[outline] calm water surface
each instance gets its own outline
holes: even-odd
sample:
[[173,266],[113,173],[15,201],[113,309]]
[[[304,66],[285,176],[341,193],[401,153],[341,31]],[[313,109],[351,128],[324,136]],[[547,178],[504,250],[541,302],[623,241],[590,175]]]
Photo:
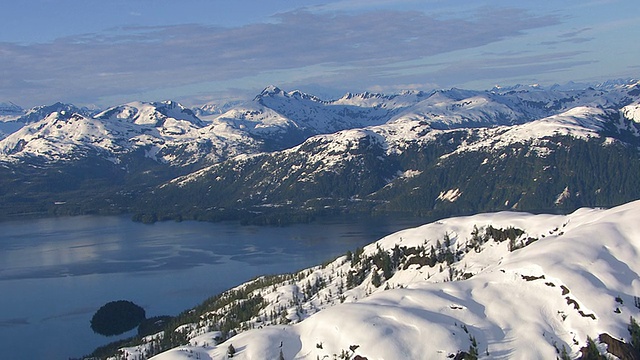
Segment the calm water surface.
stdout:
[[93,333],[88,326],[94,312],[106,302],[123,299],[132,301],[145,308],[147,316],[174,315],[201,302],[206,298],[260,275],[290,272],[318,264],[398,230],[420,224],[418,219],[362,219],[356,220],[336,219],[277,228],[273,227],[240,226],[235,223],[170,222],[147,225],[131,222],[127,217],[76,217],[0,222],[0,355],[0,359],[66,359],[88,354],[96,347],[118,339],[135,334],[135,330],[119,337],[104,337]]

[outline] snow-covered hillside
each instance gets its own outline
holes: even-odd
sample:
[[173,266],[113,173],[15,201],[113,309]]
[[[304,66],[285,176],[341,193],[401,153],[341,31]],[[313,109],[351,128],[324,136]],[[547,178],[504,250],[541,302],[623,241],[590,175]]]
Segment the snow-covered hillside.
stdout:
[[[611,112],[598,107],[579,106],[561,113],[522,124],[511,126],[502,126],[494,128],[487,128],[478,130],[479,135],[476,141],[471,141],[458,148],[454,153],[469,151],[483,151],[488,152],[507,147],[516,143],[523,144],[531,142],[529,151],[542,156],[546,155],[549,151],[545,146],[545,139],[554,136],[568,136],[581,139],[597,138],[608,126],[612,126],[611,121]],[[637,134],[635,127],[623,123],[622,129],[628,129]]]
[[17,163],[39,158],[48,161],[73,160],[91,155],[104,157],[116,163],[120,162],[120,158],[139,150],[143,152],[145,156],[170,165],[186,165],[201,161],[208,162],[216,162],[241,153],[252,153],[260,150],[260,144],[246,134],[220,124],[212,124],[204,123],[194,115],[192,111],[174,102],[169,101],[158,103],[149,103],[135,102],[112,108],[92,116],[75,109],[65,110],[56,109],[41,120],[27,124],[0,142],[0,160]]
[[[473,129],[532,124],[523,130],[530,137],[539,137],[547,134],[544,128],[560,125],[562,132],[581,137],[585,131],[593,133],[603,129],[596,123],[611,121],[612,114],[621,114],[619,129],[635,130],[624,121],[637,123],[637,106],[640,96],[640,86],[636,81],[578,90],[548,89],[534,86],[480,91],[453,89],[430,92],[410,91],[389,95],[371,93],[347,94],[336,100],[323,100],[315,96],[297,91],[286,92],[274,86],[267,87],[251,101],[227,103],[218,107],[210,104],[191,110],[174,101],[152,102],[133,102],[113,107],[98,113],[68,104],[57,103],[49,106],[39,106],[26,112],[13,104],[0,104],[0,116],[5,120],[0,128],[0,161],[18,163],[38,159],[46,161],[65,161],[95,155],[112,160],[141,149],[146,157],[175,166],[216,163],[236,155],[281,150],[295,146],[316,135],[325,135],[353,129],[367,129],[380,135],[388,151],[401,151],[407,143],[426,141],[432,138],[433,132],[469,128]],[[81,119],[87,126],[71,125],[67,119]],[[357,131],[338,134],[338,141],[351,134],[361,138]],[[491,131],[481,134],[488,138],[495,136]],[[588,116],[588,123],[574,120]],[[567,126],[568,117],[574,123]],[[500,134],[502,144],[506,137]]]
[[[606,333],[617,339],[629,339],[627,328],[630,317],[640,317],[640,230],[637,226],[640,200],[610,209],[581,209],[569,215],[534,215],[526,213],[503,212],[445,219],[419,227],[397,232],[326,264],[281,277],[261,278],[235,288],[218,298],[223,305],[200,314],[197,319],[171,330],[183,335],[188,345],[178,346],[153,358],[158,360],[197,359],[226,359],[230,348],[235,349],[235,359],[303,359],[344,358],[389,359],[448,359],[464,351],[485,359],[554,359],[565,353],[574,359],[587,339]],[[141,346],[122,349],[121,353],[131,358],[157,348],[156,340],[169,335],[160,333],[148,337]],[[232,319],[240,320],[235,327],[226,326]],[[248,317],[240,308],[254,312]]]
[[637,123],[640,123],[640,102],[634,102],[636,103],[625,106],[622,110],[624,117]]
[[[270,85],[251,102],[235,102],[222,106],[223,112],[213,106],[204,106],[193,111],[173,101],[153,102],[133,102],[113,107],[95,114],[87,110],[61,103],[33,108],[21,116],[16,115],[3,124],[0,130],[0,161],[18,163],[38,159],[51,162],[73,160],[94,154],[114,161],[124,155],[142,148],[146,157],[172,165],[184,166],[198,162],[206,164],[215,163],[240,154],[251,154],[266,150],[280,150],[300,143],[310,136],[386,122],[392,114],[416,102],[422,93],[406,92],[401,95],[385,96],[374,94],[350,94],[334,102],[323,101],[313,96],[296,91],[287,93]],[[68,119],[82,120],[88,126],[79,126]]]
[[[180,203],[180,193],[201,193],[202,199],[215,198],[217,203],[184,204],[185,209],[208,208],[241,204],[261,206],[287,206],[296,200],[302,210],[314,199],[341,198],[405,202],[391,205],[401,211],[416,203],[416,211],[436,208],[441,200],[439,193],[465,187],[462,196],[454,197],[473,211],[483,211],[487,199],[495,198],[495,204],[505,204],[490,209],[507,209],[530,201],[519,202],[524,197],[538,197],[530,208],[547,209],[563,203],[548,199],[539,201],[545,192],[561,193],[569,184],[560,172],[571,172],[564,164],[555,163],[551,154],[561,149],[571,149],[567,139],[618,146],[629,149],[640,147],[640,125],[627,117],[620,106],[629,102],[628,87],[616,88],[620,92],[596,96],[596,90],[582,91],[581,96],[536,89],[498,95],[491,93],[456,90],[436,92],[427,97],[408,94],[422,100],[408,107],[385,123],[312,136],[297,146],[271,153],[233,158],[173,180],[162,187],[162,196],[172,196]],[[492,192],[493,183],[486,185],[484,190],[475,185],[490,178],[485,172],[520,177],[521,181],[496,186],[492,195],[469,197],[480,192]],[[603,192],[604,183],[584,188],[579,184],[594,184],[596,176],[571,181],[571,191],[577,196]],[[598,170],[593,154],[574,159],[573,168],[588,163],[592,174]],[[403,188],[416,194],[416,201],[401,199],[394,194],[380,191]],[[411,187],[404,187],[407,172],[424,176]],[[547,179],[545,183],[564,182],[542,190],[536,183],[539,178]],[[596,203],[585,200],[567,211],[586,205],[613,205],[602,200]],[[523,112],[524,99],[537,99],[531,110]],[[446,182],[447,173],[442,169],[448,169],[459,176]],[[466,155],[464,170],[458,168],[458,160]],[[521,154],[522,161],[505,163]],[[434,174],[439,170],[443,174],[429,179],[427,174]],[[338,200],[325,206],[343,206]],[[521,173],[521,168],[528,168],[529,177]],[[590,151],[599,152],[605,147],[595,147]],[[292,96],[280,91],[277,96]],[[531,115],[547,114],[539,119]],[[368,94],[367,99],[381,99]],[[435,193],[427,188],[439,187]],[[635,195],[622,201],[636,199]],[[620,105],[613,107],[614,99]],[[515,106],[516,99],[523,102]],[[228,202],[220,206],[221,199]],[[619,167],[610,162],[612,168]],[[466,171],[478,167],[477,171]]]
[[[444,134],[468,130],[467,138],[453,153],[469,151],[492,151],[515,144],[533,143],[536,147],[531,153],[546,155],[549,151],[543,139],[554,136],[568,136],[583,139],[600,137],[605,131],[640,135],[636,120],[637,102],[631,102],[640,95],[640,83],[632,82],[628,84],[578,90],[552,90],[535,86],[479,91],[455,89],[430,92],[406,92],[390,96],[368,93],[348,94],[337,100],[325,101],[298,91],[286,92],[274,86],[267,87],[252,103],[242,105],[219,116],[215,120],[263,138],[273,137],[291,130],[306,131],[306,140],[299,145],[273,155],[280,163],[288,156],[306,157],[299,165],[313,164],[313,173],[305,171],[306,178],[329,171],[352,158],[352,149],[375,143],[388,155],[400,154],[411,146],[428,144]],[[178,181],[182,184],[205,174],[204,170]],[[297,169],[290,168],[285,176],[290,177]]]
[[349,93],[337,100],[326,101],[312,95],[296,91],[286,92],[274,86],[268,86],[250,102],[240,104],[216,117],[209,117],[210,121],[227,123],[232,126],[243,130],[256,137],[288,146],[296,145],[313,135],[334,133],[343,130],[359,128],[386,123],[390,118],[404,109],[409,108],[419,102],[427,94],[420,92],[404,92],[400,94],[389,96],[369,93],[355,94]]

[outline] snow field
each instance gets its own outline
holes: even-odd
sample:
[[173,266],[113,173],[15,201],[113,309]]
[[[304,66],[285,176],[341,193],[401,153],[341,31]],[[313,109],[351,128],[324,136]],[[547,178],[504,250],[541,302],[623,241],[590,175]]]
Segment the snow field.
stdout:
[[[634,297],[640,295],[639,271],[640,229],[636,226],[640,200],[611,209],[581,209],[570,215],[535,215],[523,213],[504,212],[446,219],[390,235],[364,248],[363,256],[398,246],[429,246],[448,233],[453,249],[467,241],[474,227],[483,228],[488,225],[498,228],[515,227],[526,231],[520,238],[535,237],[539,239],[525,247],[509,252],[506,243],[486,242],[480,252],[470,251],[451,267],[474,275],[467,279],[448,279],[448,271],[439,272],[437,267],[411,265],[406,269],[399,269],[377,289],[372,285],[370,275],[357,287],[344,291],[341,303],[338,289],[350,264],[343,256],[328,265],[307,270],[304,277],[299,280],[261,290],[271,306],[283,305],[302,295],[304,284],[322,278],[332,280],[320,292],[304,302],[289,308],[291,325],[269,325],[240,333],[220,345],[197,349],[203,358],[224,359],[230,343],[236,348],[236,359],[277,359],[281,348],[285,359],[316,359],[343,353],[356,354],[372,359],[444,359],[460,350],[469,350],[474,338],[480,359],[553,359],[562,348],[575,355],[588,336],[595,338],[604,331],[617,338],[628,338],[627,325],[630,317],[640,317],[640,309],[634,306]],[[183,359],[186,350],[198,348],[192,345],[158,355],[155,359]],[[296,308],[309,309],[303,315]]]

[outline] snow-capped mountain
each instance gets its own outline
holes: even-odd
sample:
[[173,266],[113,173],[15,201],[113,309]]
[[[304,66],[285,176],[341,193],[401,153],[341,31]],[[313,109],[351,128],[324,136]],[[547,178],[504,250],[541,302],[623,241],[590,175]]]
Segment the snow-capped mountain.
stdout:
[[403,109],[414,105],[427,95],[421,92],[404,92],[400,94],[390,96],[369,93],[355,94],[348,93],[338,100],[324,101],[314,96],[297,91],[286,93],[277,87],[269,86],[254,100],[259,104],[263,105],[291,119],[295,119],[299,127],[309,128],[313,132],[320,134],[331,133],[345,129],[358,128],[386,123],[392,115]]
[[297,91],[286,92],[274,86],[268,86],[250,102],[240,105],[211,120],[215,122],[223,122],[246,131],[255,137],[264,140],[272,150],[281,149],[297,145],[313,135],[334,133],[341,130],[358,128],[385,123],[395,114],[406,108],[416,104],[426,94],[419,92],[405,92],[397,95],[387,96],[380,94],[365,93],[361,94],[348,94],[337,100],[328,101],[322,100],[314,96]]
[[621,358],[624,351],[640,354],[629,342],[640,330],[630,325],[640,316],[640,231],[636,225],[640,202],[636,201],[609,209],[584,208],[568,215],[557,215],[502,212],[444,219],[415,228],[397,232],[327,263],[292,274],[262,277],[234,288],[184,312],[163,328],[149,334],[136,345],[120,349],[119,356],[137,357],[155,355],[156,360],[198,359],[321,359],[325,358],[370,359],[574,359],[591,338],[600,353],[610,352]]
[[[298,91],[287,93],[270,85],[251,102],[237,103],[233,108],[213,117],[209,107],[200,108],[194,111],[172,101],[146,103],[137,102],[116,106],[93,115],[88,110],[61,103],[34,108],[16,120],[20,124],[32,125],[0,144],[0,155],[4,161],[18,161],[29,158],[41,158],[46,161],[73,160],[87,155],[86,149],[95,149],[95,153],[110,158],[145,147],[147,157],[173,165],[180,166],[197,162],[214,163],[235,155],[256,153],[262,150],[280,150],[300,143],[310,136],[386,122],[392,114],[417,101],[423,94],[412,92],[387,97],[376,94],[349,94],[336,101],[328,102]],[[68,118],[75,113],[93,124],[93,128],[100,128],[99,133],[82,133],[89,128],[61,127],[60,116]],[[97,144],[96,136],[115,145],[111,147]],[[57,127],[57,136],[51,136],[50,126]],[[196,113],[204,114],[205,121],[199,118]],[[64,148],[64,155],[57,152]]]
[[72,104],[58,102],[51,105],[44,105],[35,107],[27,111],[23,116],[19,117],[16,121],[24,124],[30,124],[38,122],[47,117],[53,113],[75,113],[79,114],[83,116],[90,116],[92,112],[86,108],[79,108]]
[[186,108],[180,104],[172,101],[164,101],[162,102],[155,102],[149,103],[135,102],[111,108],[96,115],[95,118],[103,120],[124,120],[139,125],[150,125],[154,127],[159,127],[163,126],[165,122],[172,119],[185,121],[199,127],[203,126],[202,121],[196,117],[192,110]]
[[232,100],[234,101],[220,102],[210,102],[200,106],[193,109],[194,113],[201,119],[207,121],[220,115],[232,109],[232,108],[240,106],[246,102],[245,100]]
[[70,104],[64,104],[59,102],[52,105],[35,107],[27,111],[12,103],[4,104],[0,104],[0,134],[0,140],[17,131],[27,124],[37,122],[48,116],[54,112],[75,112],[85,114],[90,112],[86,109],[80,109]]
[[[79,161],[113,164],[112,173],[125,171],[130,182],[118,191],[131,194],[131,184],[145,184],[124,207],[149,219],[169,217],[207,219],[251,217],[266,210],[299,213],[326,211],[403,211],[440,216],[456,213],[505,209],[569,211],[581,206],[610,206],[638,198],[640,191],[631,180],[639,177],[638,168],[640,83],[627,81],[580,89],[522,86],[484,91],[453,89],[429,92],[408,91],[393,95],[368,93],[348,94],[336,100],[326,100],[298,91],[287,92],[270,85],[251,101],[239,103],[223,113],[206,115],[205,121],[196,115],[206,108],[194,111],[172,101],[146,103],[132,102],[97,113],[63,104],[34,108],[15,121],[25,125],[0,141],[0,162],[14,180],[6,186],[20,191],[34,164],[73,174]],[[161,185],[170,175],[185,175]],[[158,176],[147,177],[150,166]],[[555,200],[567,190],[568,196]],[[439,194],[458,194],[451,198]]]
[[[425,131],[518,125],[581,108],[593,108],[611,111],[622,111],[625,117],[634,117],[640,94],[640,84],[632,84],[565,91],[543,89],[539,87],[520,87],[487,91],[475,91],[452,89],[429,93],[410,91],[394,95],[364,93],[354,94],[349,93],[337,100],[326,101],[298,91],[286,92],[274,86],[267,87],[251,102],[239,103],[231,109],[217,116],[207,113],[205,122],[195,114],[206,112],[207,107],[200,108],[196,112],[172,101],[145,103],[137,102],[116,106],[96,114],[69,104],[58,103],[34,108],[15,119],[16,124],[34,125],[0,144],[0,153],[5,161],[45,156],[48,161],[75,158],[56,153],[56,149],[95,148],[104,156],[115,158],[117,153],[145,146],[153,148],[146,152],[148,157],[176,165],[191,164],[195,162],[214,163],[241,153],[254,153],[263,149],[255,143],[264,143],[264,149],[278,150],[300,144],[311,136],[338,132],[344,130],[377,127],[379,133],[400,133],[405,142],[419,138]],[[71,113],[79,115],[106,131],[98,135],[104,138],[103,142],[119,143],[118,147],[111,149],[95,144],[95,134],[82,134],[78,128],[59,128],[57,137],[47,140],[50,134],[48,127],[61,125],[54,113],[69,117]],[[155,156],[159,151],[178,147],[179,142],[199,148],[177,152],[174,156]],[[221,148],[235,149],[237,139],[250,144],[239,151],[222,151]],[[29,146],[30,138],[26,134],[42,140]],[[113,123],[124,124],[125,129],[118,129]],[[207,154],[208,145],[216,155]],[[14,147],[18,144],[18,137],[25,146]],[[122,131],[127,135],[118,137],[117,133]],[[52,123],[34,126],[43,121]],[[413,129],[413,134],[406,132],[407,128]],[[68,139],[70,143],[60,144]]]
[[[258,151],[260,147],[258,142],[241,132],[216,124],[207,124],[196,117],[192,111],[174,102],[168,101],[157,103],[148,103],[136,102],[115,107],[91,116],[75,108],[64,109],[54,106],[54,111],[37,122],[26,122],[26,125],[0,142],[0,159],[9,162],[28,162],[30,158],[54,162],[75,160],[89,156],[100,156],[118,164],[125,157],[140,151],[147,157],[162,163],[180,166],[201,162],[216,162],[241,153]],[[32,118],[36,112],[42,112],[42,108],[30,112],[22,118]]]
[[[310,137],[301,144],[281,151],[232,158],[174,180],[157,189],[156,194],[195,218],[210,218],[212,209],[245,207],[255,214],[265,208],[289,209],[299,214],[310,209],[336,211],[361,207],[361,211],[408,211],[440,217],[457,211],[472,212],[503,209],[538,210],[562,209],[569,211],[581,206],[610,206],[638,198],[640,191],[631,179],[639,177],[640,124],[634,119],[639,84],[618,86],[609,92],[594,88],[569,92],[552,91],[535,87],[512,90],[502,93],[459,90],[437,91],[430,94],[405,93],[404,97],[386,97],[400,104],[387,122]],[[377,107],[384,97],[370,94],[364,96],[346,96],[338,101],[375,102]],[[289,103],[296,95],[271,88],[269,98],[284,97]],[[181,202],[185,194],[201,194],[195,201]],[[453,200],[443,201],[442,194],[457,193]],[[161,209],[161,204],[149,198],[145,203]],[[569,194],[558,201],[559,194]],[[625,175],[611,177],[612,172]],[[319,102],[315,97],[305,101]]]

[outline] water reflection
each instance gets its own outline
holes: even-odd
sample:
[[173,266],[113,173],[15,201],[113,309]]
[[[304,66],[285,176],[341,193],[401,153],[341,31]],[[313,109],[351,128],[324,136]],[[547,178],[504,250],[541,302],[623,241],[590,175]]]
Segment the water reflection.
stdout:
[[[260,275],[290,272],[321,263],[340,254],[376,240],[391,232],[418,224],[417,220],[357,221],[343,219],[280,228],[241,226],[231,223],[170,222],[146,225],[131,222],[125,217],[83,217],[44,219],[0,223],[0,337],[8,346],[0,347],[0,359],[66,358],[80,356],[116,338],[107,339],[90,332],[89,321],[93,312],[108,301],[124,299],[132,301],[144,307],[148,316],[173,315],[199,303],[206,298]],[[33,346],[34,337],[39,346]]]
[[13,318],[11,319],[0,319],[0,327],[11,327],[23,325],[28,325],[29,323],[28,319],[26,318]]

